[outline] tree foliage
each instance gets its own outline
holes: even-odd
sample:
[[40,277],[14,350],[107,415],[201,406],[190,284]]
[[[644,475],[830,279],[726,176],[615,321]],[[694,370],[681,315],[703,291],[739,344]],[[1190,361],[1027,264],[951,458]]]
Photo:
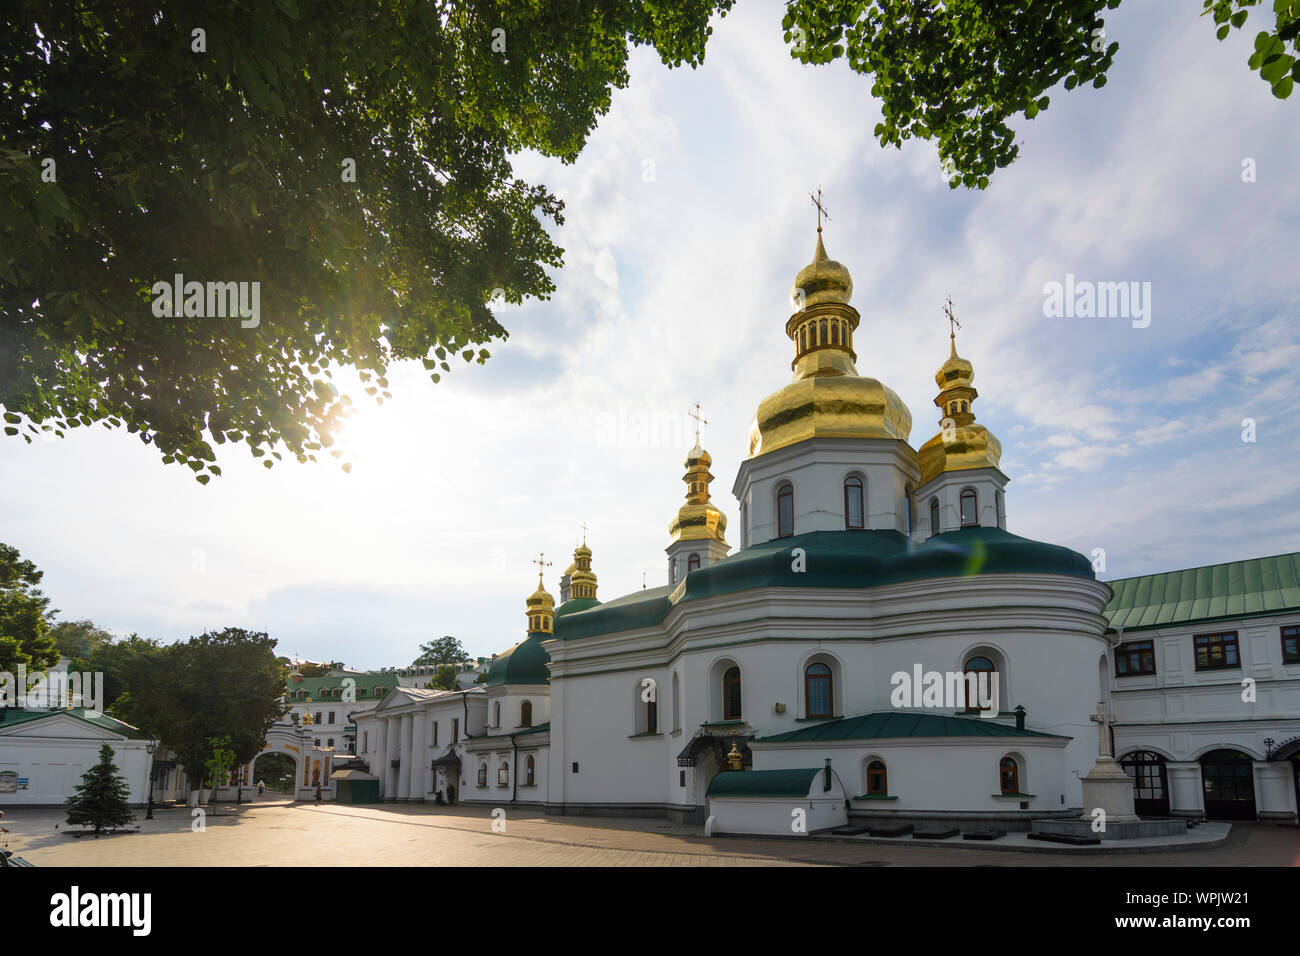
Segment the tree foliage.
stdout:
[[50,620],[49,601],[38,588],[43,574],[31,561],[22,559],[16,548],[0,543],[0,671],[16,672],[20,664],[31,670],[42,670],[57,664],[59,656],[54,639],[50,635]]
[[446,665],[462,663],[468,659],[468,654],[458,639],[449,635],[439,638],[421,645],[419,656],[412,662],[412,666],[429,665]]
[[124,778],[117,774],[112,747],[105,743],[99,750],[99,762],[87,771],[66,801],[67,821],[68,825],[92,827],[96,836],[107,830],[120,829],[134,822],[135,818],[129,806],[129,787]]
[[160,648],[159,653],[140,656],[127,673],[128,691],[118,699],[114,714],[165,742],[184,766],[192,771],[191,782],[195,784],[214,753],[213,739],[227,739],[236,764],[244,764],[263,749],[266,733],[282,714],[286,669],[274,656],[275,641],[264,633],[228,628]]
[[[935,140],[949,187],[985,188],[994,171],[1015,161],[1019,149],[1009,122],[1019,114],[1030,120],[1050,106],[1048,91],[1060,83],[1067,92],[1085,84],[1103,88],[1119,44],[1106,38],[1103,11],[1119,7],[1118,0],[791,0],[782,24],[794,58],[811,65],[843,59],[853,71],[873,77],[872,93],[882,101],[882,121],[873,129],[881,145],[900,147],[906,139]],[[1282,98],[1287,96],[1300,71],[1292,54],[1300,28],[1300,0],[1274,0],[1276,30],[1259,34],[1250,63]],[[1213,12],[1220,39],[1244,23],[1248,9],[1259,0],[1203,0],[1207,13]]]
[[[128,429],[206,482],[220,472],[213,445],[240,441],[269,466],[285,450],[302,462],[326,451],[353,401],[330,381],[336,367],[355,366],[367,393],[383,401],[391,362],[419,358],[436,383],[454,356],[484,362],[489,341],[507,336],[489,304],[548,297],[554,287],[545,270],[562,262],[546,224],[562,222],[562,202],[545,188],[516,178],[509,157],[525,148],[572,162],[627,75],[628,46],[650,44],[667,64],[700,63],[712,13],[733,0],[583,0],[573,3],[456,0],[206,1],[159,5],[116,0],[84,5],[12,0],[0,8],[0,395],[7,433],[30,439],[47,425],[57,433],[98,422]],[[260,283],[260,319],[153,315],[152,286],[180,274],[187,281]]]

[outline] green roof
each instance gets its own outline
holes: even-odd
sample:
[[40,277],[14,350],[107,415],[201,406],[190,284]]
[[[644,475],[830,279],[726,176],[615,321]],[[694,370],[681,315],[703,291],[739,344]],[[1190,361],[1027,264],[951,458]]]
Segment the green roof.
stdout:
[[1108,581],[1114,596],[1103,612],[1109,620],[1111,629],[1128,631],[1171,625],[1263,615],[1300,609],[1300,552]]
[[991,719],[958,717],[940,714],[909,711],[888,711],[817,723],[794,731],[758,738],[755,742],[806,742],[940,737],[1032,737],[1066,739],[1071,738],[1029,730],[1021,730]]
[[[325,696],[324,691],[344,688],[343,680],[350,678],[355,681],[355,692],[357,700],[370,700],[381,699],[395,687],[399,686],[398,674],[391,672],[369,672],[334,676],[306,677],[297,683],[290,679],[286,683],[291,695],[291,701],[297,700],[297,691],[306,691],[305,696],[312,698],[313,702],[339,699]],[[375,693],[375,688],[381,688],[380,693]]]
[[541,632],[532,632],[526,640],[512,647],[496,657],[489,667],[486,684],[492,686],[504,684],[521,684],[532,685],[549,683],[550,677],[549,666],[550,656],[542,646],[542,641],[550,639],[551,635]]
[[94,710],[79,707],[63,710],[40,711],[12,708],[0,709],[0,729],[37,720],[63,715],[68,715],[96,726],[131,739],[144,739],[149,736],[137,728],[122,721]]
[[602,605],[599,600],[592,598],[582,598],[580,599],[572,599],[560,605],[555,611],[555,615],[557,618],[567,614],[584,611]]
[[708,797],[733,795],[738,796],[761,796],[806,798],[813,786],[813,779],[823,773],[825,768],[749,771],[725,771],[714,776],[707,791]]
[[[1091,563],[1082,555],[1067,548],[1026,539],[996,528],[974,527],[942,533],[916,546],[910,538],[893,531],[846,531],[816,532],[764,542],[738,552],[721,561],[690,572],[678,586],[642,590],[588,610],[567,614],[555,622],[555,638],[567,640],[657,625],[674,605],[682,601],[764,587],[865,588],[924,579],[997,573],[1058,574],[1095,580]],[[804,571],[794,571],[791,553],[795,547],[805,551]]]

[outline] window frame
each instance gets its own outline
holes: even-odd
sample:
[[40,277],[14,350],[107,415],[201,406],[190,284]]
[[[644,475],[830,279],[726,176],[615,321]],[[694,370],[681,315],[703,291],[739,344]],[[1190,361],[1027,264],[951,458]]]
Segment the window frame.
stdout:
[[[865,483],[859,475],[848,475],[843,481],[844,511],[845,530],[865,530]],[[857,523],[853,524],[850,500],[850,488],[856,489],[858,497],[858,508]]]
[[[1283,664],[1300,664],[1300,625],[1284,625],[1279,627]],[[1295,648],[1290,657],[1288,657],[1288,641],[1293,642]],[[1288,631],[1294,632],[1288,635]]]
[[688,558],[688,562],[687,573],[689,574],[691,571],[696,570],[701,566],[701,561],[699,553],[692,552]]
[[931,537],[941,533],[941,506],[937,496],[932,496],[929,505],[929,513],[931,526],[930,531]]
[[[883,760],[876,758],[869,761],[866,770],[867,786],[866,791],[867,795],[875,795],[884,796],[888,795],[888,775],[887,766]],[[879,788],[877,789],[873,778],[879,774]]]
[[532,724],[533,716],[532,702],[528,700],[523,700],[520,706],[520,722],[519,726],[523,728],[530,728],[534,725]]
[[[777,538],[794,536],[794,494],[792,482],[786,481],[778,487],[776,496],[777,512]],[[788,525],[785,519],[786,517],[783,505],[784,501],[788,501]]]
[[[1154,640],[1150,639],[1123,642],[1115,647],[1115,666],[1114,677],[1145,676],[1155,675],[1157,671],[1154,648]],[[1133,654],[1140,654],[1139,665],[1136,669],[1121,670],[1121,660],[1127,660],[1131,666]],[[1142,650],[1145,645],[1146,651]]]
[[[1013,756],[1005,755],[999,760],[999,783],[1000,791],[1003,796],[1019,795],[1023,792],[1020,787],[1020,770],[1019,763]],[[1009,764],[1014,789],[1008,790],[1006,782],[1007,766]]]
[[527,755],[525,765],[525,781],[524,786],[535,786],[535,760],[533,755]]
[[[742,720],[743,704],[741,674],[738,665],[733,664],[722,673],[722,711],[724,720]],[[734,713],[730,710],[731,698],[730,688],[735,685],[736,708]]]
[[[1193,646],[1195,671],[1241,669],[1240,645],[1237,631],[1223,631],[1221,632],[1209,632],[1193,635]],[[1223,647],[1222,655],[1224,659],[1224,663],[1212,663],[1212,655],[1207,652],[1214,647]],[[1227,663],[1228,647],[1231,647],[1231,655],[1235,660]],[[1202,663],[1202,648],[1207,651],[1206,662]],[[1230,637],[1230,641],[1222,640]]]
[[[817,660],[807,663],[804,669],[805,710],[805,718],[810,719],[829,718],[834,716],[834,672],[832,667],[824,661]],[[826,702],[827,708],[825,713],[814,713],[812,706],[813,699],[812,684],[814,680],[826,682]],[[810,673],[814,667],[824,668],[825,674],[820,673],[814,676]]]
[[[960,527],[965,528],[979,526],[978,494],[974,488],[969,486],[962,489],[959,495],[959,513]],[[971,520],[967,520],[965,504],[969,497],[971,504]]]

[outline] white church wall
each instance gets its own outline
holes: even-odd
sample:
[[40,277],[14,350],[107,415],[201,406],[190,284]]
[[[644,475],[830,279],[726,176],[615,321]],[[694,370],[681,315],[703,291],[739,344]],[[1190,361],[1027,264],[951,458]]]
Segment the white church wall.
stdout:
[[848,821],[843,795],[838,786],[832,788],[831,796],[823,795],[819,777],[812,795],[801,798],[781,797],[746,797],[734,796],[709,798],[709,812],[713,819],[713,834],[755,834],[793,836],[804,835],[846,825]]
[[16,726],[24,732],[0,735],[0,771],[14,771],[27,785],[0,798],[4,806],[62,805],[80,783],[84,774],[99,761],[99,747],[106,742],[113,749],[114,763],[129,787],[128,801],[133,805],[146,803],[150,758],[145,749],[146,741],[99,736],[93,726],[71,717],[55,718]]

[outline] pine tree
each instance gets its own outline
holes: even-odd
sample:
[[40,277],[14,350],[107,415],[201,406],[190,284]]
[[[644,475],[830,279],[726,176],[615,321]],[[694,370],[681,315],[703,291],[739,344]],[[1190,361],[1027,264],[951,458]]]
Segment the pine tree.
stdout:
[[69,825],[93,826],[96,837],[105,830],[121,828],[133,822],[135,818],[128,804],[129,788],[124,778],[118,775],[111,746],[105,744],[100,749],[99,762],[84,774],[74,793],[66,802],[68,812],[67,821]]

